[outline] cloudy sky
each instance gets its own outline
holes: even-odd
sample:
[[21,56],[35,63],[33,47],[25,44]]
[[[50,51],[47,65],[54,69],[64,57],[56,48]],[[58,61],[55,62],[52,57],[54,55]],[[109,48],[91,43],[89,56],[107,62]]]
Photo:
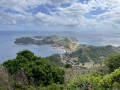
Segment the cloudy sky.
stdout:
[[120,0],[0,0],[0,30],[120,30]]

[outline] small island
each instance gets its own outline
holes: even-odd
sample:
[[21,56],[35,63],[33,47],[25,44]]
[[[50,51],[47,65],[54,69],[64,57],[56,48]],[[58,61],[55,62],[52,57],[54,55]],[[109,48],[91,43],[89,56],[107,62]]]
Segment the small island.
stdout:
[[68,53],[72,52],[69,50],[74,50],[80,45],[73,42],[77,41],[77,39],[72,37],[67,37],[61,38],[55,35],[50,35],[48,36],[40,36],[30,37],[26,37],[16,38],[15,42],[13,43],[18,44],[24,44],[22,45],[29,44],[43,45],[47,45],[45,44],[50,45],[56,48],[57,49],[63,49]]

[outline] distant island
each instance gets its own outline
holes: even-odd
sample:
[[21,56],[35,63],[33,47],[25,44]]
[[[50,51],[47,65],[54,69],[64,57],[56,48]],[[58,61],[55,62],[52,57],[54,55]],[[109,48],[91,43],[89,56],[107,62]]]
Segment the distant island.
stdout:
[[56,48],[57,49],[63,49],[68,53],[70,53],[76,51],[76,48],[80,45],[75,43],[73,43],[77,41],[77,39],[72,37],[67,37],[61,38],[55,35],[51,35],[47,36],[36,36],[32,38],[33,37],[26,37],[16,38],[15,42],[13,43],[18,44],[23,44],[21,45],[30,44],[43,45],[47,45],[45,44],[50,45]]
[[16,38],[16,39],[14,43],[17,44],[30,44],[43,45],[48,44],[56,47],[57,46],[65,46],[67,48],[71,47],[69,45],[76,41],[77,41],[77,39],[72,37],[59,38],[59,37],[55,35],[51,35],[49,36],[36,36],[32,38],[33,37],[26,37]]
[[[103,46],[101,46],[97,47],[99,46],[85,45],[76,43],[74,42],[79,41],[76,38],[72,37],[67,37],[61,38],[55,35],[51,35],[47,36],[42,36],[26,37],[16,38],[15,42],[13,43],[18,44],[23,44],[21,45],[29,44],[44,45],[48,44],[46,45],[50,45],[54,47],[56,48],[54,49],[63,49],[67,52],[62,54],[57,55],[57,58],[59,58],[59,63],[60,61],[64,64],[67,64],[68,63],[74,66],[77,65],[79,65],[84,66],[89,68],[96,65],[103,65],[104,58],[112,54],[113,53],[115,54],[120,53],[120,47],[116,47],[111,45]],[[56,57],[55,55],[51,55],[53,56],[49,56],[52,57]],[[48,56],[47,58],[49,58]]]

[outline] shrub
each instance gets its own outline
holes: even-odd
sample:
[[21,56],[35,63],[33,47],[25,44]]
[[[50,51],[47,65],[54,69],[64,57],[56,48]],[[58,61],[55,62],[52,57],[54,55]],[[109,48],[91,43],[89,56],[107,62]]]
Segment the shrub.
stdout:
[[109,90],[107,89],[114,90],[112,89],[116,88],[116,90],[119,90],[120,88],[120,68],[118,69],[117,69],[113,72],[110,74],[103,76],[99,74],[96,73],[92,74],[88,74],[82,75],[72,80],[68,86],[70,90],[74,90],[78,89],[83,90],[88,90],[88,88],[94,89],[97,90]]
[[72,68],[72,65],[71,64],[67,64],[66,63],[65,68]]
[[119,68],[120,66],[120,54],[114,55],[116,54],[113,54],[111,55],[105,59],[104,64],[105,62],[105,65],[109,67],[110,71],[113,72],[114,70]]

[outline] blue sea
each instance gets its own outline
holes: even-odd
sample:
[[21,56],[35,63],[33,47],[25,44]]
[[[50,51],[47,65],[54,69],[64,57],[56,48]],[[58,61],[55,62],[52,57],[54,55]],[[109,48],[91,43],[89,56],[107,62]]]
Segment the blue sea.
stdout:
[[60,37],[74,37],[78,39],[78,42],[76,43],[85,44],[97,46],[101,46],[111,44],[117,46],[119,46],[120,44],[120,33],[112,32],[101,32],[103,31],[99,32],[83,31],[0,31],[0,63],[1,63],[7,60],[12,59],[16,57],[16,53],[22,50],[28,49],[29,50],[35,53],[35,55],[43,57],[49,56],[53,54],[60,53],[58,54],[65,53],[65,50],[61,49],[60,50],[56,49],[53,49],[55,48],[49,45],[19,45],[14,44],[15,39],[21,37],[31,37],[39,35],[58,35]]

